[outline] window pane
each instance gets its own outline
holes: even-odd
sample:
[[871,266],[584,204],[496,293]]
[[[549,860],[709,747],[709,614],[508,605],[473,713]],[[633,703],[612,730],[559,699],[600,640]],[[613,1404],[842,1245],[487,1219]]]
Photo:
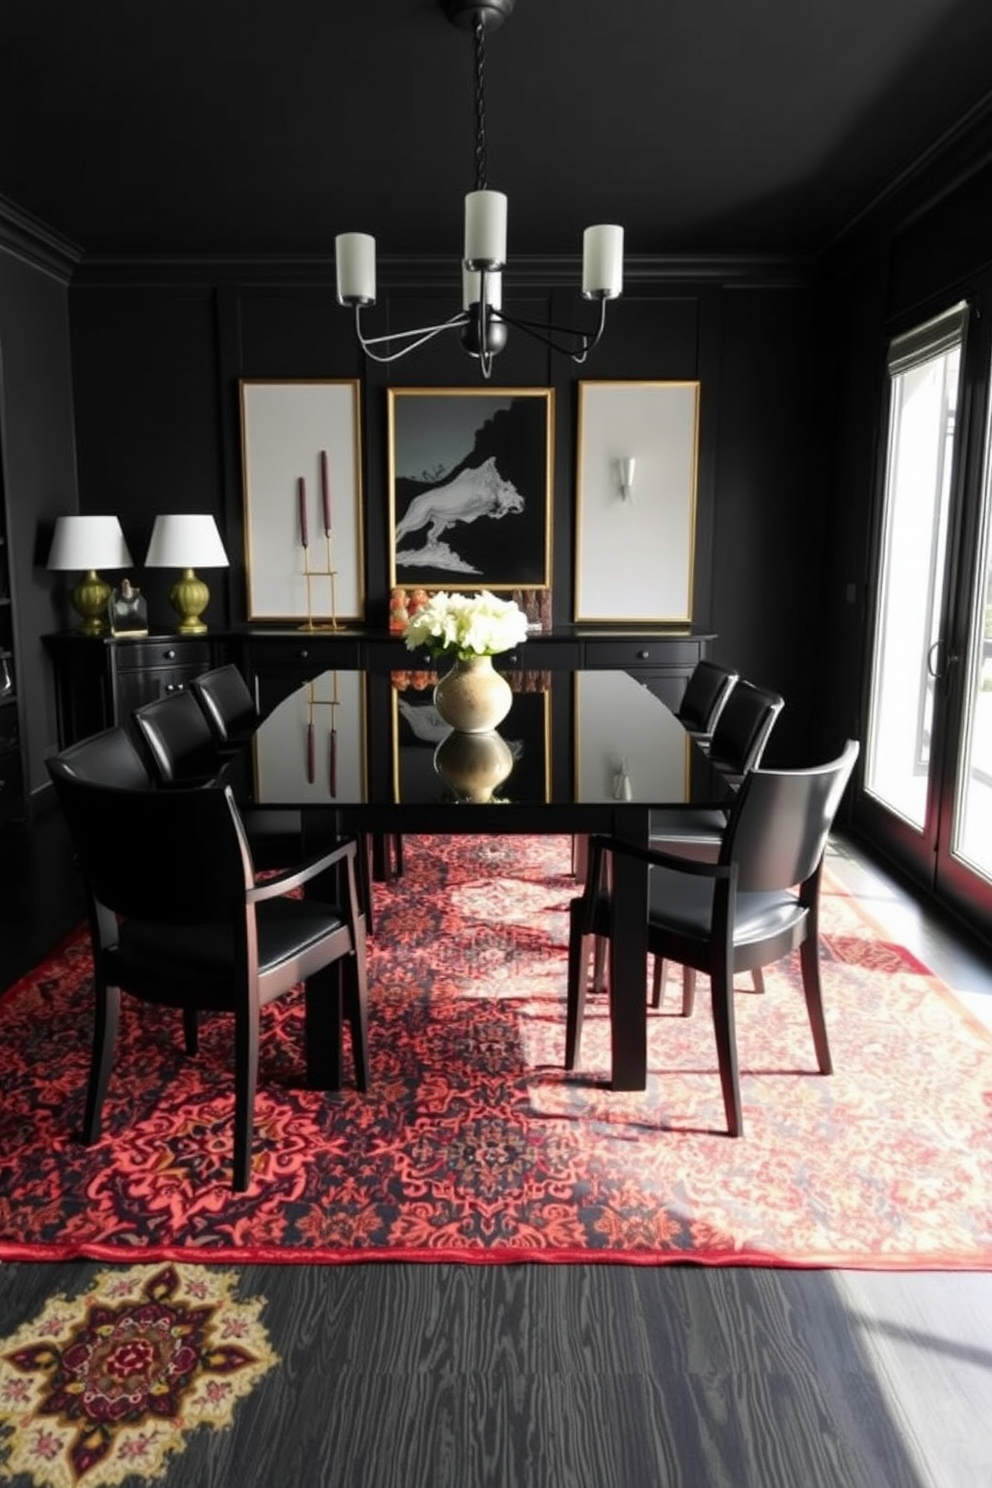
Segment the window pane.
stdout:
[[940,630],[955,411],[960,363],[960,338],[952,347],[892,375],[882,551],[865,778],[866,789],[893,811],[921,830],[925,825],[933,706],[933,680],[927,665]]

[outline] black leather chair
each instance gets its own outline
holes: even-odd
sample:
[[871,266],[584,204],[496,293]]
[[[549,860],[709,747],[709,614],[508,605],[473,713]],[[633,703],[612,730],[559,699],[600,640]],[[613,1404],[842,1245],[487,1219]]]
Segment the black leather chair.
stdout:
[[[709,761],[732,789],[736,789],[748,772],[761,764],[765,750],[784,705],[782,695],[744,680],[738,680],[730,691],[708,742]],[[727,806],[700,807],[652,812],[650,832],[652,846],[666,851],[713,861],[718,854],[728,815]],[[655,961],[651,1006],[660,1007],[667,968],[662,961]],[[683,1015],[691,1014],[694,996],[694,972],[687,966],[683,972]],[[763,991],[763,981],[760,969],[754,971],[754,990]],[[600,949],[596,980],[601,980],[602,953]]]
[[688,731],[697,736],[708,739],[712,734],[722,711],[739,677],[739,673],[706,659],[701,659],[694,668],[675,713]]
[[195,697],[188,690],[177,690],[150,701],[135,710],[132,719],[145,746],[152,769],[162,785],[187,787],[216,780],[226,761],[218,746],[213,730]]
[[822,1003],[819,968],[818,913],[823,857],[831,827],[858,755],[859,743],[849,740],[840,756],[826,765],[800,770],[751,770],[743,782],[732,807],[716,862],[707,862],[601,837],[593,837],[584,894],[571,902],[565,1064],[571,1070],[578,1060],[585,1007],[590,943],[612,934],[611,875],[603,870],[603,859],[622,852],[649,864],[648,951],[661,960],[669,959],[709,975],[721,1084],[728,1130],[735,1137],[743,1130],[734,1018],[733,981],[735,972],[752,971],[775,962],[799,947],[803,986],[819,1071],[828,1075],[832,1068]]
[[[235,711],[222,731],[215,721],[225,703],[235,697],[238,690],[227,677],[221,688],[211,691],[211,709],[205,706],[192,686],[151,701],[134,711],[133,720],[142,737],[150,760],[161,784],[170,788],[178,784],[188,786],[220,778],[226,770],[240,762],[247,741],[235,746],[236,728],[245,729],[248,720],[243,708]],[[305,840],[302,814],[298,810],[259,806],[243,808],[242,815],[257,867],[268,871],[300,858]],[[361,834],[358,870],[361,898],[368,934],[374,931],[371,856],[375,845],[369,834]],[[398,833],[394,842],[391,836],[384,839],[392,847],[397,872],[402,871],[402,845]]]
[[205,672],[190,680],[186,686],[200,707],[210,726],[217,746],[222,752],[232,753],[247,745],[259,722],[259,713],[252,693],[240,670],[233,664],[225,664]]
[[[235,1097],[233,1187],[243,1191],[250,1183],[254,1099],[257,1080],[260,1009],[305,981],[307,1084],[321,1089],[340,1087],[343,1011],[350,1022],[356,1085],[364,1091],[368,1084],[366,940],[356,881],[356,840],[348,839],[321,855],[258,883],[246,835],[230,787],[123,789],[83,779],[69,761],[57,756],[47,762],[84,877],[88,900],[95,989],[95,1022],[82,1137],[88,1145],[100,1136],[102,1107],[111,1072],[122,990],[142,1001],[180,1008],[195,1053],[196,1014],[217,1009],[233,1013]],[[292,895],[319,875],[334,874],[343,891],[335,904]],[[123,843],[140,843],[139,852],[122,851]]]
[[[213,729],[204,711],[190,691],[184,690],[166,694],[136,709],[131,717],[143,742],[153,775],[160,785],[170,790],[215,782],[222,778],[236,757],[220,748]],[[256,867],[263,871],[279,868],[303,856],[303,827],[300,811],[245,807],[242,812],[242,819],[249,838]]]
[[83,780],[98,784],[116,786],[120,788],[147,789],[153,786],[154,779],[127,731],[119,726],[112,726],[66,747],[57,755],[63,771]]

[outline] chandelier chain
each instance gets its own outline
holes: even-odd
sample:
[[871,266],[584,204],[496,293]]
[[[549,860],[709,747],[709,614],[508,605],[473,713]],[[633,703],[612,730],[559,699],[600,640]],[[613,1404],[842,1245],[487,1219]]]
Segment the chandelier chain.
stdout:
[[476,120],[475,165],[476,169],[475,190],[487,190],[487,171],[486,152],[484,71],[485,67],[485,26],[481,14],[476,18],[474,30],[475,38],[475,106]]

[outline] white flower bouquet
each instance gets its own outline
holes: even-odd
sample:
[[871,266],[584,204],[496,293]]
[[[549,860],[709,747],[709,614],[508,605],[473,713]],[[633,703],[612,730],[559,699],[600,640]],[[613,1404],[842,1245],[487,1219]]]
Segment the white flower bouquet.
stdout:
[[412,650],[426,647],[435,658],[446,657],[463,661],[482,656],[491,656],[507,651],[527,639],[528,618],[515,601],[500,599],[486,589],[472,595],[438,591],[410,618],[403,632],[404,644]]

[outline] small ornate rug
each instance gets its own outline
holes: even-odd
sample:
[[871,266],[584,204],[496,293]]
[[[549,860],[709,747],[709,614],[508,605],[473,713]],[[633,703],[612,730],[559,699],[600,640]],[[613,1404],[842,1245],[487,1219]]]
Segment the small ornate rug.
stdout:
[[171,1456],[183,1452],[189,1432],[205,1426],[218,1429],[232,1425],[236,1406],[277,1362],[260,1319],[263,1300],[235,1301],[235,1273],[169,1263],[161,1267],[137,1266],[103,1272],[79,1297],[52,1296],[39,1315],[0,1342],[0,1423],[5,1474],[24,1474],[34,1488],[109,1488],[126,1480],[153,1480],[164,1476]]
[[992,1269],[992,1038],[924,966],[884,936],[839,884],[828,882],[822,905],[824,987],[835,1074],[817,1074],[795,956],[768,970],[763,996],[743,980],[736,994],[745,1136],[726,1137],[706,984],[701,978],[694,1016],[683,1019],[675,981],[660,1012],[649,1011],[649,1080],[646,1092],[616,1094],[608,1088],[609,1030],[605,999],[590,998],[580,1071],[563,1070],[568,903],[576,892],[566,838],[408,838],[403,877],[376,888],[376,932],[370,944],[371,1089],[330,1095],[304,1089],[302,997],[285,998],[265,1011],[251,1188],[239,1196],[230,1190],[233,1103],[230,1021],[205,1017],[198,1056],[184,1055],[179,1015],[126,1000],[100,1143],[88,1149],[78,1141],[87,1071],[91,989],[87,939],[79,935],[0,1000],[5,1069],[0,1104],[0,1257],[280,1262],[429,1261],[595,1261],[899,1268]]

